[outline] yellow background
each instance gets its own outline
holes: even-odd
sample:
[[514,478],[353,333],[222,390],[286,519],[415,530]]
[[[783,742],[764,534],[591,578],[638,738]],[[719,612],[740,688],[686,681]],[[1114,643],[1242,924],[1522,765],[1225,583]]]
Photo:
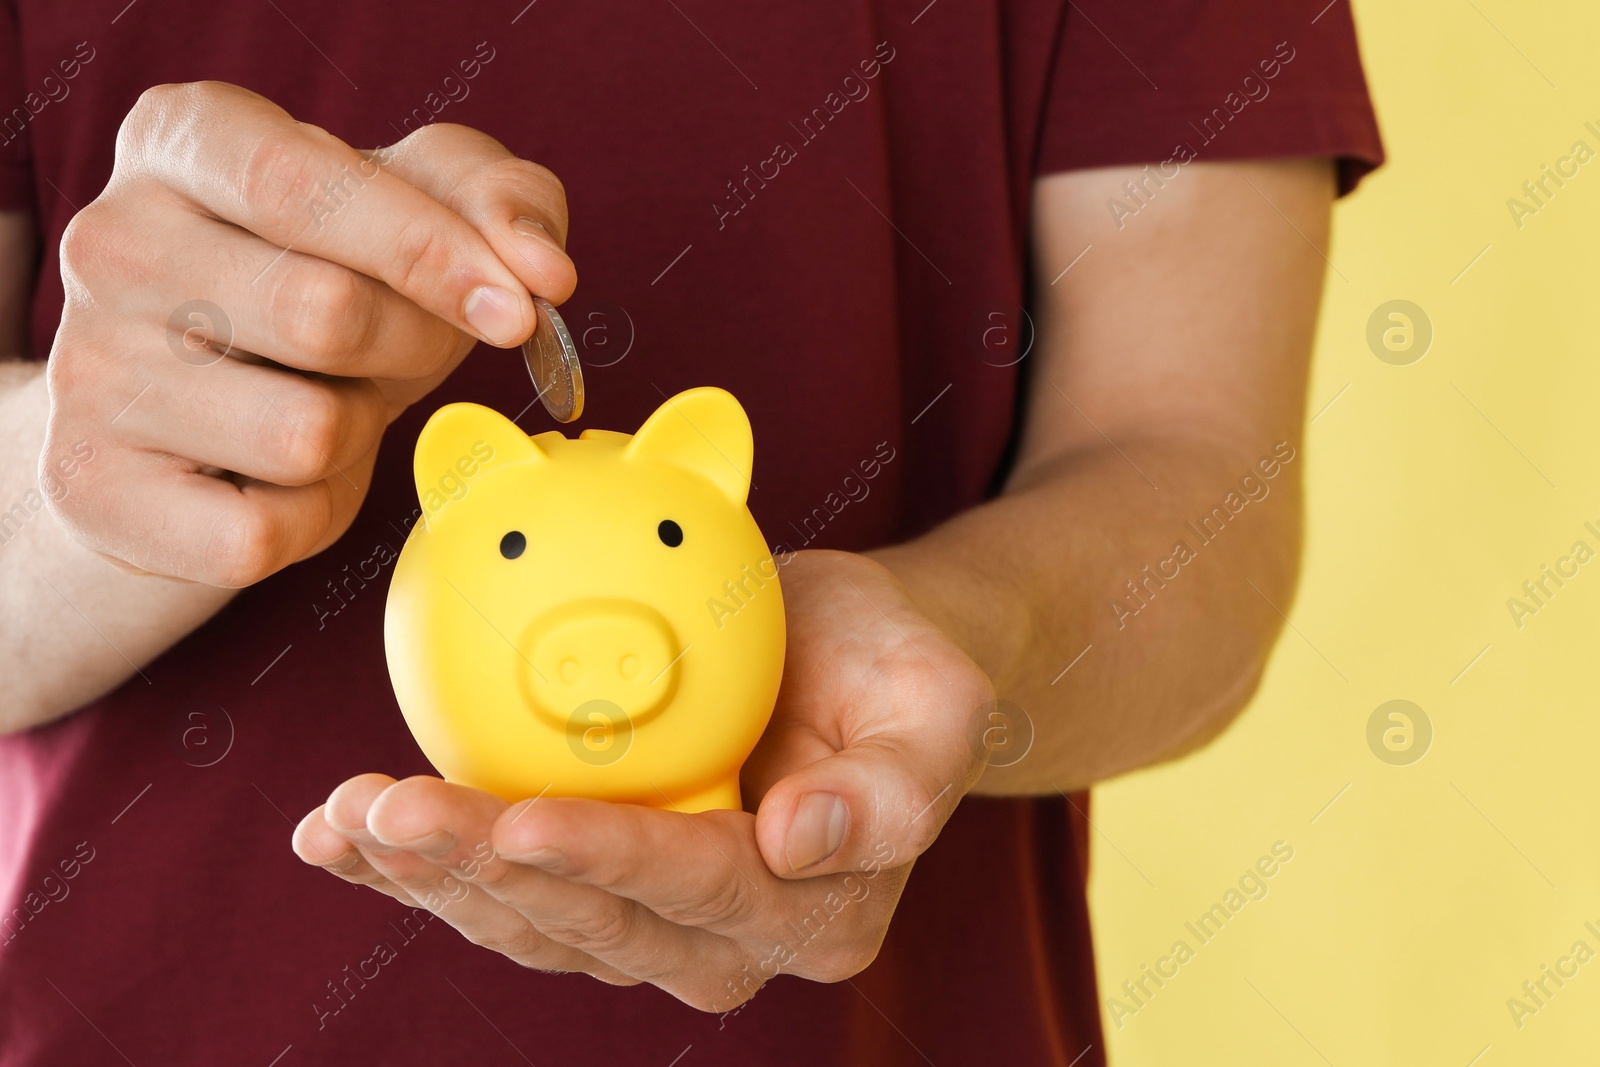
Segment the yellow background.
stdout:
[[[1600,507],[1600,363],[1595,354],[1600,158],[1590,162],[1518,230],[1505,202],[1581,139],[1600,151],[1600,64],[1600,9],[1590,0],[1527,4],[1524,0],[1365,0],[1354,8],[1390,163],[1338,207],[1310,399],[1306,449],[1308,540],[1302,588],[1257,700],[1227,735],[1194,758],[1113,782],[1095,792],[1092,888],[1102,1003],[1183,937],[1197,953],[1120,1028],[1104,1014],[1113,1064],[1440,1065],[1447,1067],[1600,1063],[1600,957],[1589,962],[1518,1029],[1505,1002],[1581,939],[1600,952],[1584,921],[1600,926],[1600,732],[1594,664],[1600,661],[1600,559],[1588,564],[1518,630],[1505,602],[1582,538],[1599,551]],[[1380,304],[1398,297],[1422,306],[1435,327],[1431,350],[1409,367],[1382,363],[1366,345],[1367,319]],[[1408,767],[1382,763],[1367,746],[1366,721],[1380,703],[1413,700],[1434,725],[1431,750]],[[1296,854],[1208,945],[1184,930],[1281,838]]]

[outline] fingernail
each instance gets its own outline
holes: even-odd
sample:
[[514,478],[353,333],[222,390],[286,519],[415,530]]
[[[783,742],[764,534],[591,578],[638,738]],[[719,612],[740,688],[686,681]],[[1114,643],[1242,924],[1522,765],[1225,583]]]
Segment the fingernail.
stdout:
[[545,224],[538,220],[529,216],[519,216],[512,220],[511,227],[515,233],[521,236],[533,238],[541,241],[557,251],[562,251],[561,247]]
[[797,872],[813,865],[833,854],[843,842],[848,823],[848,809],[841,798],[831,793],[810,793],[802,796],[797,806],[785,844],[785,855],[792,871]]
[[486,285],[474,289],[467,298],[463,310],[464,318],[480,336],[492,344],[503,347],[510,345],[522,330],[522,321],[519,302],[513,294],[502,288]]

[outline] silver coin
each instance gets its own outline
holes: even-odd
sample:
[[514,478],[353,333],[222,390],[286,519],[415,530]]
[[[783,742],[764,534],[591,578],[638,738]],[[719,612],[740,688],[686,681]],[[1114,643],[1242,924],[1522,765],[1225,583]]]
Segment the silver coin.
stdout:
[[547,301],[535,296],[533,300],[537,314],[537,326],[533,335],[522,347],[526,364],[541,401],[551,416],[561,423],[570,423],[581,416],[584,403],[584,387],[581,366],[574,341],[556,308]]

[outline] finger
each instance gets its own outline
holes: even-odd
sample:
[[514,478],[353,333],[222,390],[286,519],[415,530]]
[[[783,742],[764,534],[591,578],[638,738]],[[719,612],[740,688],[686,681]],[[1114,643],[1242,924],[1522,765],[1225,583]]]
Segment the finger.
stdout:
[[[824,738],[805,726],[778,727],[778,736],[761,741],[763,751],[750,776],[764,788],[756,819],[756,837],[768,867],[782,878],[801,878],[848,870],[873,870],[907,864],[926,850],[983,767],[981,753],[974,749],[969,724],[992,695],[983,676],[964,654],[918,614],[887,605],[899,644],[879,661],[879,674],[901,682],[862,696],[835,738]],[[826,716],[816,713],[774,716],[777,722],[814,723]],[[811,755],[810,761],[777,762],[774,752]],[[838,747],[817,759],[821,741]],[[779,700],[805,698],[782,693]],[[771,782],[780,767],[787,773]]]
[[[73,271],[84,284],[98,289],[100,308],[153,321],[172,331],[167,344],[184,354],[208,340],[220,352],[230,348],[252,353],[300,370],[350,377],[418,379],[442,376],[470,349],[471,339],[381,282],[340,265],[294,250],[283,250],[234,225],[198,215],[181,215],[168,226],[170,244],[187,249],[183,257],[172,257],[149,245],[142,284],[130,287],[110,284],[110,275],[128,267],[85,237],[74,250]],[[112,205],[91,205],[89,235],[126,228],[111,216],[125,209]]]
[[[335,514],[354,515],[347,497],[358,492],[338,476],[305,487],[285,487],[263,482],[237,483],[197,472],[188,462],[146,451],[107,448],[97,451],[97,462],[80,468],[81,489],[48,502],[55,517],[87,548],[147,572],[225,588],[243,588],[324,547],[343,532],[344,524],[334,522]],[[51,425],[45,448],[46,458],[69,454],[73,440],[103,441],[104,431],[65,422]],[[375,451],[345,473],[359,486],[369,479]]]
[[496,850],[515,861],[531,864],[575,882],[634,900],[671,922],[737,938],[767,935],[773,914],[794,906],[800,895],[795,886],[773,879],[755,848],[749,813],[716,810],[695,815],[572,798],[548,798],[518,806],[500,818],[491,840]]
[[354,778],[337,788],[327,804],[329,823],[358,847],[371,865],[428,910],[439,915],[475,944],[500,953],[524,965],[547,970],[583,971],[614,982],[626,977],[580,951],[546,938],[527,918],[460,876],[472,861],[475,849],[460,842],[485,839],[475,836],[474,826],[486,831],[502,801],[478,791],[451,786],[435,778],[415,777],[397,783],[385,776],[373,774]]
[[127,443],[282,486],[306,486],[336,477],[359,489],[348,469],[376,448],[387,423],[387,402],[377,386],[367,379],[313,378],[273,367],[240,362],[241,351],[225,358],[203,349],[197,357],[212,360],[199,366],[176,358],[152,359],[137,367],[123,363],[107,369],[106,379],[130,390],[143,378],[142,396],[119,417],[117,425]]
[[526,289],[472,226],[427,194],[379,168],[324,130],[297,122],[271,102],[244,89],[220,83],[197,83],[148,89],[130,114],[119,138],[119,169],[173,190],[205,211],[250,230],[272,244],[338,263],[379,280],[447,322],[496,346],[511,347],[531,336],[535,321],[533,306]]
[[543,166],[516,157],[499,142],[480,131],[448,122],[427,125],[394,145],[371,154],[371,158],[391,174],[424,191],[474,226],[501,259],[531,291],[557,304],[569,298],[576,285],[576,269],[565,251],[568,223],[565,192],[556,176]]
[[[604,809],[627,807],[595,801],[537,801],[503,813],[490,836],[494,857],[479,873],[475,882],[525,915],[550,938],[566,943],[705,1010],[729,1004],[728,978],[748,965],[753,954],[738,942],[714,932],[679,923],[632,898],[603,888],[580,863],[570,861],[570,856],[583,854],[574,843],[578,836],[597,851],[611,854],[628,843],[610,833]],[[518,815],[544,807],[584,806],[568,813],[577,824],[573,838],[562,837],[563,847],[543,844],[549,837],[541,832],[525,835],[519,827]]]
[[415,899],[371,865],[356,847],[343,835],[328,825],[324,817],[325,804],[313,810],[297,825],[292,838],[292,848],[305,863],[320,867],[346,881],[374,889],[410,906],[418,906]]

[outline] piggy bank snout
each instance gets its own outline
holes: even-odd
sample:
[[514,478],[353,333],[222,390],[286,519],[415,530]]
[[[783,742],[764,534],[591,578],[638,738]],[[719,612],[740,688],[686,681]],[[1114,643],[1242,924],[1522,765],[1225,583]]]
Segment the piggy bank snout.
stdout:
[[593,701],[606,701],[636,726],[663,707],[677,687],[681,649],[669,623],[660,613],[643,604],[627,600],[593,599],[570,602],[543,614],[530,627],[525,643],[525,689],[536,712],[555,725],[566,728],[575,714]]

